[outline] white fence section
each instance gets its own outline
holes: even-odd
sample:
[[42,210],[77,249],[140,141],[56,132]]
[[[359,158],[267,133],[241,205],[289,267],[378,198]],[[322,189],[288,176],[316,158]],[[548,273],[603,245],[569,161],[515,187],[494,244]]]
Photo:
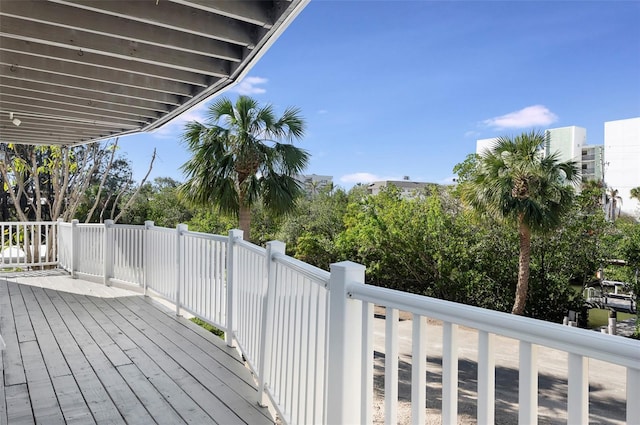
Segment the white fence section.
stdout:
[[[629,424],[636,423],[640,417],[640,344],[635,340],[605,335],[592,331],[527,318],[367,285],[348,284],[346,289],[349,299],[362,301],[363,321],[360,331],[352,331],[350,338],[371,338],[372,304],[386,306],[385,347],[385,423],[397,423],[398,355],[398,310],[413,313],[412,359],[421,359],[412,366],[412,424],[424,423],[426,382],[425,339],[426,317],[443,321],[442,376],[442,424],[456,424],[458,419],[458,369],[457,328],[463,326],[478,330],[478,386],[477,423],[495,423],[495,334],[519,340],[519,392],[518,423],[523,424],[538,423],[538,374],[537,351],[540,346],[567,352],[568,368],[567,424],[589,424],[589,385],[588,358],[596,359],[626,367],[626,417]],[[372,399],[373,352],[370,345],[363,343],[362,359],[350,359],[347,368],[362,368],[363,399]],[[362,423],[370,423],[372,403],[363,403]],[[348,306],[347,311],[361,306]]]
[[[263,313],[264,303],[267,291],[267,280],[265,264],[266,253],[265,249],[246,242],[238,238],[233,244],[235,248],[230,256],[237,265],[232,271],[233,281],[232,287],[234,291],[231,295],[235,309],[232,323],[235,339],[251,369],[256,372],[261,360],[261,352]],[[242,237],[239,233],[236,237]]]
[[219,328],[226,329],[226,263],[227,237],[216,235],[185,231],[182,235],[182,250],[183,254],[180,307],[194,315],[199,317]]
[[329,273],[284,255],[284,244],[271,242],[268,248],[271,260],[269,266],[267,296],[263,322],[263,349],[264,355],[260,376],[265,392],[279,409],[280,415],[286,423],[326,423],[325,395],[327,388],[326,382],[328,297]]
[[80,225],[76,222],[72,222],[72,232],[73,230],[72,240],[74,241],[72,254],[74,267],[71,274],[77,273],[95,278],[104,276],[104,264],[108,261],[105,255],[104,243],[105,235],[105,225],[99,224],[86,224]]
[[177,253],[178,245],[178,234],[176,229],[170,229],[154,227],[152,222],[147,222],[146,225],[147,230],[145,244],[146,250],[144,255],[145,267],[145,288],[152,290],[166,299],[175,303],[177,300],[177,293],[178,257]]
[[[518,420],[520,424],[538,423],[538,348],[544,347],[565,352],[568,360],[567,423],[584,424],[589,422],[589,359],[596,359],[626,368],[626,383],[619,383],[626,392],[626,417],[628,423],[636,423],[640,415],[640,342],[633,340],[429,298],[364,284],[364,267],[350,262],[331,264],[331,274],[289,257],[282,242],[269,242],[266,249],[242,241],[242,232],[233,229],[228,237],[191,232],[183,224],[174,229],[156,228],[151,221],[142,226],[121,226],[110,223],[85,225],[74,223],[5,223],[1,225],[3,249],[16,248],[45,260],[37,265],[59,261],[59,265],[72,273],[101,279],[106,283],[125,282],[154,292],[175,304],[177,312],[183,309],[224,330],[228,345],[236,344],[258,380],[258,403],[271,401],[284,423],[298,424],[315,423],[372,423],[374,400],[374,320],[374,305],[386,307],[384,330],[378,350],[384,351],[384,422],[390,424],[398,422],[399,348],[401,341],[398,323],[399,311],[411,312],[411,419],[414,424],[425,423],[426,402],[426,318],[442,321],[442,372],[441,423],[454,424],[458,422],[459,378],[459,325],[477,330],[477,422],[495,423],[496,394],[496,336],[512,338],[519,343],[518,388]],[[28,250],[38,241],[58,257],[43,256]],[[17,267],[34,263],[17,264],[8,253],[2,263]]]
[[20,222],[6,223],[0,223],[0,268],[4,269],[9,268],[26,268],[30,269],[57,265],[57,238],[56,234],[57,228],[56,223],[52,222]]
[[58,253],[58,266],[63,269],[70,272],[73,268],[72,246],[73,244],[72,236],[73,236],[72,224],[63,222],[60,220],[57,224],[58,241],[57,245]]
[[145,228],[141,226],[121,225],[115,225],[108,222],[106,228],[108,232],[106,246],[107,251],[112,253],[112,268],[111,273],[107,272],[106,275],[117,281],[143,286],[144,282],[144,244]]

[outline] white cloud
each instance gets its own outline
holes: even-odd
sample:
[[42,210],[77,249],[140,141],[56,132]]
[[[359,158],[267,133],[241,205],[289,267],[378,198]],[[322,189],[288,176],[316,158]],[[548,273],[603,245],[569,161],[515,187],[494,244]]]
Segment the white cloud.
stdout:
[[371,173],[363,172],[357,172],[340,177],[340,181],[344,183],[350,183],[354,184],[359,183],[371,183],[376,181],[391,180],[400,180],[400,177],[385,177],[376,175]]
[[344,183],[370,183],[375,181],[380,180],[379,177],[373,174],[369,173],[361,172],[350,174],[340,177],[340,181]]
[[268,79],[261,77],[246,77],[238,84],[230,90],[241,95],[247,95],[262,94],[266,93],[266,89],[258,86],[268,83]]
[[513,129],[526,128],[538,126],[547,126],[557,121],[558,117],[543,105],[533,105],[501,116],[488,119],[482,122],[486,125],[498,129]]

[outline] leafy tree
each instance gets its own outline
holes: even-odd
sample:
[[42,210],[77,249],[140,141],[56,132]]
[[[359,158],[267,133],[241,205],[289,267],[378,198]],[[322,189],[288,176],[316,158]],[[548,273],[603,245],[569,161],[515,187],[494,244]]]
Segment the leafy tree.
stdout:
[[[129,202],[111,194],[110,185],[126,183],[123,193],[134,193],[130,167],[127,161],[116,156],[118,141],[116,140],[75,147],[36,145],[2,144],[0,151],[0,172],[4,193],[4,218],[8,219],[11,214],[20,221],[38,221],[62,219],[66,221],[76,218],[88,221],[102,216],[108,204],[111,209],[111,218],[117,221],[121,212],[127,209]],[[13,211],[8,211],[8,204],[12,207]],[[101,213],[96,212],[100,205]],[[124,177],[121,172],[129,173]],[[152,159],[149,170],[153,164]]]
[[279,214],[289,211],[294,207],[294,200],[303,192],[293,176],[303,171],[307,164],[309,156],[306,151],[292,145],[292,141],[303,138],[305,123],[297,108],[287,108],[281,117],[277,117],[271,105],[261,106],[255,100],[241,95],[234,104],[229,99],[223,98],[212,104],[209,109],[206,123],[192,121],[186,125],[183,139],[193,157],[181,167],[187,178],[180,191],[185,198],[197,205],[215,204],[220,211],[239,216],[240,227],[244,232],[245,239],[250,240],[251,207],[260,202],[270,211]]
[[328,269],[330,263],[338,260],[338,252],[335,247],[335,243],[338,236],[344,229],[343,218],[348,204],[347,195],[341,188],[334,191],[333,187],[328,186],[319,189],[317,194],[312,197],[302,197],[298,199],[295,210],[284,218],[277,233],[274,237],[285,242],[289,253],[299,259],[321,268]]
[[480,156],[477,169],[464,189],[464,196],[474,207],[499,219],[514,220],[517,225],[519,240],[519,256],[518,277],[515,301],[512,310],[513,314],[521,315],[525,312],[530,270],[531,248],[531,234],[537,231],[543,233],[554,228],[559,224],[562,215],[571,206],[574,190],[568,183],[576,183],[578,179],[578,169],[574,161],[560,162],[556,154],[543,156],[539,149],[544,144],[544,134],[539,132],[532,132],[513,137],[499,137],[492,150]]
[[640,200],[640,185],[639,187],[635,187],[630,190],[630,195],[631,197],[637,199],[639,202]]

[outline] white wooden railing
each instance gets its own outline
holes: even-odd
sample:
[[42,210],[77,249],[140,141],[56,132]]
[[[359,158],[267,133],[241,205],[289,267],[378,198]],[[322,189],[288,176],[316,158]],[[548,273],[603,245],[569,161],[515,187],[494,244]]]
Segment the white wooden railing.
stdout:
[[57,265],[57,238],[56,234],[57,226],[51,222],[5,222],[0,224],[0,269],[24,269],[39,268]]
[[[626,381],[618,384],[626,390],[626,417],[628,423],[636,423],[640,417],[640,345],[637,341],[372,286],[364,284],[364,266],[349,262],[332,264],[330,273],[286,256],[284,244],[276,241],[268,243],[266,249],[243,241],[241,231],[234,230],[227,236],[190,232],[184,224],[175,229],[157,228],[149,221],[143,226],[126,226],[112,224],[87,225],[75,223],[47,224],[45,235],[58,234],[57,263],[72,274],[103,282],[133,285],[173,302],[177,312],[186,311],[224,330],[228,346],[238,347],[257,379],[260,391],[257,402],[264,404],[270,401],[285,423],[356,424],[373,422],[374,333],[374,305],[386,307],[383,348],[376,349],[384,351],[384,422],[392,425],[398,421],[399,310],[411,313],[411,422],[417,424],[425,423],[426,395],[426,318],[442,320],[442,383],[441,421],[445,424],[458,423],[458,360],[459,325],[477,330],[477,422],[495,423],[496,392],[495,387],[496,335],[519,340],[518,421],[522,424],[536,423],[538,418],[538,352],[541,346],[566,352],[568,368],[567,422],[571,424],[589,423],[589,359],[597,359],[626,368]],[[4,225],[14,235],[22,224]]]

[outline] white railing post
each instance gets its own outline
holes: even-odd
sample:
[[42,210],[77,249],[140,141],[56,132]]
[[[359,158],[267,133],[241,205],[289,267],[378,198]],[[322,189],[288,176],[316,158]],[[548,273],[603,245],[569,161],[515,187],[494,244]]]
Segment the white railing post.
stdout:
[[147,288],[149,277],[150,262],[151,254],[150,255],[151,247],[151,231],[154,226],[154,221],[145,221],[144,225],[145,229],[143,240],[143,292],[146,297],[147,293]]
[[104,224],[104,228],[103,241],[104,241],[103,248],[104,249],[103,254],[104,258],[103,265],[103,269],[104,285],[108,287],[110,278],[113,274],[113,255],[114,245],[112,227],[114,224],[114,220],[105,220]]
[[185,224],[178,224],[176,228],[176,278],[175,301],[176,315],[180,316],[181,294],[182,279],[183,275],[182,270],[184,263],[183,235],[182,234],[188,230],[188,226]]
[[226,320],[227,328],[225,334],[225,339],[227,346],[232,347],[234,346],[234,327],[235,323],[234,319],[235,311],[235,284],[237,265],[237,248],[235,245],[236,240],[242,240],[243,236],[243,231],[236,229],[229,230],[227,249],[227,274],[226,297],[226,309],[227,315]]
[[640,398],[640,369],[627,367],[626,380],[626,420],[629,425],[640,418],[640,403],[637,402]]
[[327,383],[326,424],[361,424],[362,383],[361,378],[361,358],[359,354],[362,349],[362,302],[350,298],[349,289],[352,285],[364,285],[365,267],[349,261],[331,264],[330,268],[331,274],[329,288],[329,313],[328,320],[329,334],[328,338]]
[[518,424],[532,424],[538,422],[537,412],[538,410],[538,377],[537,354],[537,346],[529,342],[521,340],[519,344],[519,391]]
[[443,329],[442,380],[442,424],[454,425],[458,423],[458,381],[459,377],[458,358],[458,325],[450,322],[443,322]]
[[77,263],[78,239],[78,226],[79,220],[75,219],[71,221],[70,253],[70,262],[71,274],[72,278],[76,279],[77,277],[76,271],[78,267]]
[[426,317],[414,314],[412,318],[412,360],[411,368],[412,376],[411,395],[412,417],[412,424],[424,424],[426,421],[426,371],[427,343],[425,335],[427,322]]
[[264,407],[267,403],[266,387],[271,384],[265,380],[270,373],[272,345],[275,302],[276,278],[276,266],[273,257],[276,253],[284,255],[286,246],[283,242],[277,241],[272,241],[267,243],[266,249],[265,266],[267,273],[267,291],[263,303],[262,330],[260,353],[260,364],[258,370],[259,389],[258,396],[258,404]]
[[588,358],[574,353],[568,353],[568,388],[567,397],[568,401],[567,416],[567,423],[585,425],[589,423],[588,405],[589,399],[589,385],[588,362]]
[[477,419],[479,424],[491,424],[495,423],[495,335],[485,331],[478,331],[478,371],[477,404]]

